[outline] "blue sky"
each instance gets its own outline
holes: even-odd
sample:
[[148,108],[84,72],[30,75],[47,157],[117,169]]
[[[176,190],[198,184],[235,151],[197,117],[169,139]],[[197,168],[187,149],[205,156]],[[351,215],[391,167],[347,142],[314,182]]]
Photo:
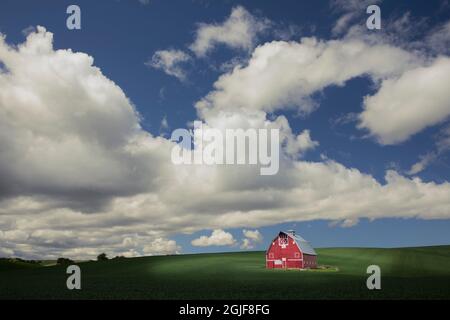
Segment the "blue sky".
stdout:
[[[24,40],[23,30],[29,26],[43,25],[55,34],[54,48],[71,48],[75,51],[85,52],[94,57],[95,63],[105,75],[119,85],[136,106],[143,118],[142,124],[145,129],[154,134],[159,134],[161,120],[166,116],[172,128],[185,128],[187,122],[196,119],[194,103],[209,92],[221,72],[213,69],[236,55],[232,50],[221,48],[212,53],[205,61],[196,61],[190,66],[189,83],[183,84],[161,72],[142,67],[155,51],[168,48],[184,48],[191,43],[197,22],[223,22],[235,5],[242,4],[249,10],[260,14],[280,24],[297,26],[303,30],[293,37],[313,36],[326,39],[331,37],[330,30],[338,14],[333,14],[327,1],[319,1],[312,3],[297,1],[283,1],[283,8],[270,1],[220,1],[213,4],[207,1],[153,1],[148,5],[143,5],[138,1],[77,1],[82,9],[82,30],[74,31],[68,30],[65,25],[66,14],[60,15],[72,2],[68,1],[52,2],[6,1],[1,12],[1,30],[13,44]],[[293,129],[310,128],[321,143],[321,147],[308,157],[316,157],[323,152],[345,164],[373,174],[379,179],[383,179],[386,166],[395,161],[405,171],[417,161],[417,156],[428,151],[433,143],[432,136],[440,130],[439,126],[422,131],[412,139],[394,148],[379,145],[363,139],[348,139],[352,136],[361,137],[365,134],[351,125],[333,126],[329,123],[348,113],[360,111],[363,96],[371,92],[371,83],[362,77],[349,81],[344,88],[328,87],[321,93],[319,109],[306,118],[297,117],[295,112],[286,113]],[[416,21],[425,18],[432,25],[444,22],[449,18],[448,10],[441,12],[442,1],[395,3],[388,1],[383,4],[383,15],[401,15],[409,11]],[[421,173],[421,178],[443,181],[450,179],[448,154]],[[308,30],[314,25],[315,32]]]
[[[367,220],[363,220],[356,226],[349,228],[336,227],[330,226],[328,221],[319,220],[301,223],[288,223],[265,227],[259,229],[264,239],[262,242],[255,245],[254,250],[266,250],[271,240],[277,235],[280,230],[294,230],[318,248],[325,247],[385,247],[389,248],[396,247],[427,246],[431,245],[448,244],[448,232],[450,225],[449,220],[429,221],[421,221],[413,219],[406,220],[400,219],[380,219],[371,222]],[[185,244],[183,248],[188,252],[196,253],[209,252],[217,252],[217,247],[196,247],[189,244],[192,239],[207,233],[201,231],[191,235],[179,235],[174,238],[179,242]],[[220,251],[235,251],[239,249],[239,245],[222,247]],[[241,229],[234,229],[229,231],[237,238],[243,237]]]
[[[199,117],[194,105],[212,92],[219,76],[233,72],[222,68],[225,63],[239,61],[246,67],[255,48],[273,41],[298,41],[303,37],[313,37],[327,41],[345,39],[351,26],[363,27],[361,37],[374,35],[389,45],[423,58],[426,68],[439,56],[448,57],[448,49],[437,49],[424,43],[445,26],[450,19],[450,4],[446,1],[376,1],[381,9],[383,26],[381,31],[365,31],[365,8],[346,8],[343,1],[241,1],[165,1],[151,0],[146,5],[137,0],[67,1],[7,1],[0,4],[0,31],[10,46],[25,42],[24,30],[40,25],[53,34],[53,48],[85,53],[94,58],[94,65],[120,88],[140,115],[140,126],[154,137],[167,136],[176,128],[184,128]],[[0,225],[4,238],[5,254],[28,256],[56,255],[87,256],[98,246],[114,254],[150,254],[167,253],[143,249],[146,240],[158,247],[158,239],[176,242],[176,250],[184,253],[240,250],[244,230],[259,230],[262,236],[249,249],[263,251],[272,237],[280,230],[294,228],[316,247],[349,246],[379,246],[386,247],[450,244],[450,214],[446,198],[450,176],[450,148],[444,147],[438,152],[436,147],[449,125],[448,117],[444,117],[411,134],[406,140],[392,144],[379,143],[375,135],[369,136],[368,128],[359,128],[356,116],[362,112],[365,96],[374,96],[380,89],[380,83],[364,74],[347,79],[343,85],[333,83],[314,91],[311,97],[318,106],[313,112],[302,116],[296,108],[283,108],[266,112],[267,119],[283,115],[296,135],[308,129],[312,139],[320,144],[300,156],[302,162],[323,163],[328,159],[372,177],[381,185],[386,185],[386,170],[393,170],[410,181],[418,179],[437,190],[424,191],[423,198],[439,193],[441,203],[432,208],[433,199],[424,201],[421,213],[405,208],[404,213],[374,216],[365,213],[373,210],[364,207],[354,217],[360,221],[349,227],[341,227],[338,222],[354,216],[333,219],[319,214],[306,221],[300,215],[297,223],[291,215],[285,219],[270,219],[271,223],[230,223],[222,228],[215,222],[207,224],[183,222],[180,231],[163,223],[154,229],[153,218],[144,214],[128,216],[117,208],[117,216],[93,221],[95,228],[76,231],[81,226],[63,228],[52,219],[55,210],[73,210],[72,214],[88,219],[107,211],[112,200],[130,195],[125,191],[97,190],[95,184],[88,181],[75,187],[56,184],[40,189],[27,184],[30,179],[11,178],[17,189],[5,191],[4,201],[27,197],[54,211],[40,211],[39,218],[55,222],[55,228],[32,227],[17,227],[21,218],[13,214],[18,208],[5,206],[5,223]],[[225,43],[219,43],[203,57],[198,57],[189,47],[194,41],[201,25],[221,25],[239,5],[257,21],[270,21],[266,30],[257,34],[250,48],[244,50]],[[180,50],[191,58],[179,66],[186,75],[184,82],[164,71],[146,64],[158,50]],[[190,241],[201,236],[209,236],[214,229],[222,229],[234,237],[235,245],[193,246]],[[127,229],[113,234],[117,243],[103,243],[97,239],[87,244],[74,240],[107,228],[120,230],[122,220]],[[82,30],[68,30],[66,26],[66,7],[76,3],[81,9]],[[85,210],[86,200],[78,194],[89,194],[90,190],[95,194],[108,195],[101,210],[94,205]],[[339,17],[356,11],[346,30],[337,33],[332,31]],[[433,155],[420,171],[411,173],[411,167],[427,155]],[[127,228],[134,220],[148,224],[148,230]],[[23,240],[6,232],[24,233],[29,236]],[[40,234],[47,234],[54,247],[42,245],[46,238]],[[121,244],[135,241],[133,237],[140,238],[129,248]],[[212,201],[204,206],[214,208],[216,202]],[[405,23],[394,30],[397,20]],[[46,177],[36,170],[32,175]],[[145,193],[137,187],[136,196]],[[437,213],[428,217],[426,210]],[[449,109],[450,101],[446,100],[445,108]],[[30,245],[26,250],[17,245]],[[161,126],[164,118],[168,126]],[[68,192],[61,195],[62,188]]]

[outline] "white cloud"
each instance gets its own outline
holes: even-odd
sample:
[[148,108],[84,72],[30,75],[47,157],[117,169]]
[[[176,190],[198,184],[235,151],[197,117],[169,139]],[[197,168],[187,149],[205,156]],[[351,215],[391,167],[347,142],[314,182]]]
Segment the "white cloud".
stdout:
[[450,125],[447,125],[441,132],[436,143],[438,151],[439,152],[450,150]]
[[303,130],[300,134],[295,137],[295,139],[288,140],[286,148],[286,152],[291,155],[295,155],[300,154],[312,149],[316,148],[319,144],[319,142],[311,140],[310,131],[308,130]]
[[437,158],[437,154],[433,152],[430,152],[420,157],[420,160],[411,166],[407,173],[409,175],[415,175],[421,172],[427,167]]
[[346,13],[339,17],[332,29],[332,32],[334,35],[338,35],[342,33],[348,29],[351,23],[358,15],[357,13],[353,12],[348,12],[350,13]]
[[260,230],[248,230],[244,229],[243,232],[244,236],[249,239],[255,242],[261,242],[262,240],[262,234],[258,231]]
[[246,238],[244,238],[243,240],[242,238],[242,243],[240,247],[240,249],[247,250],[252,249],[254,248],[254,244],[252,243],[250,239]]
[[438,52],[444,53],[444,54],[449,52],[450,44],[450,21],[449,21],[444,24],[431,31],[429,35],[427,36],[426,41],[431,48]]
[[167,116],[164,116],[161,121],[160,127],[160,131],[163,130],[167,130],[169,128],[169,124],[167,118]]
[[190,48],[196,55],[200,57],[204,56],[217,45],[225,45],[231,48],[237,49],[250,50],[254,45],[257,35],[263,31],[268,27],[269,23],[266,19],[259,19],[250,14],[243,6],[237,6],[233,8],[231,13],[227,20],[220,24],[210,24],[200,23],[196,32],[196,37]]
[[181,250],[181,247],[173,240],[169,240],[165,238],[158,238],[154,240],[149,244],[143,247],[143,251],[145,254],[156,255],[158,255],[179,254]]
[[199,246],[203,247],[208,246],[230,246],[235,244],[236,240],[234,239],[232,234],[224,231],[225,230],[220,229],[217,229],[213,230],[210,236],[201,236],[198,238],[191,241],[192,246]]
[[[154,137],[140,128],[140,119],[126,95],[93,64],[93,58],[83,53],[52,49],[52,34],[40,27],[37,33],[31,33],[25,42],[15,47],[0,41],[0,60],[7,70],[0,73],[0,214],[0,246],[3,252],[29,258],[92,258],[104,251],[110,256],[119,255],[165,254],[179,251],[177,244],[169,239],[173,234],[212,230],[212,235],[193,240],[199,243],[238,244],[232,235],[224,230],[230,228],[257,228],[278,223],[319,219],[343,221],[348,225],[362,218],[374,219],[388,217],[435,219],[450,218],[450,184],[405,177],[392,170],[386,172],[385,181],[381,183],[370,175],[327,159],[323,162],[310,162],[283,155],[278,175],[261,177],[254,166],[172,166],[170,160],[170,151],[173,144],[161,137]],[[315,144],[308,132],[293,133],[283,115],[269,121],[266,112],[284,107],[283,101],[298,101],[291,97],[286,100],[271,88],[270,76],[285,79],[276,69],[283,67],[289,80],[280,85],[283,93],[301,90],[301,98],[328,85],[341,85],[352,77],[368,74],[377,79],[399,76],[411,65],[411,56],[400,49],[351,41],[320,42],[309,39],[299,43],[275,42],[259,47],[246,67],[239,68],[219,79],[227,99],[211,99],[210,111],[204,119],[209,125],[221,128],[276,127],[282,130],[286,141],[293,139],[300,154]],[[232,93],[244,95],[237,110],[223,104]],[[256,87],[255,95],[268,93],[265,100],[245,101]]]
[[314,93],[332,85],[343,86],[345,82],[353,78],[368,75],[375,81],[400,74],[418,64],[417,57],[401,49],[389,45],[377,44],[370,44],[357,39],[351,39],[324,41],[320,41],[315,38],[304,38],[299,42],[274,41],[260,46],[255,49],[247,65],[234,68],[232,72],[223,75],[214,83],[214,90],[196,104],[199,115],[203,118],[207,118],[221,110],[260,110],[267,112],[289,108],[295,108],[306,115],[315,109],[318,105],[309,97]]
[[37,29],[33,26],[29,26],[27,27],[22,30],[22,34],[26,37],[27,36],[31,33],[35,32],[36,30]]
[[6,248],[0,248],[0,257],[13,257],[14,255],[14,251],[10,249]]
[[[52,50],[52,34],[39,26],[37,32],[29,34],[25,43],[19,45],[16,49],[7,45],[2,37],[0,41],[0,58],[7,71],[0,74],[0,143],[2,151],[0,155],[0,197],[10,194],[51,196],[54,201],[72,199],[74,206],[101,205],[112,196],[127,195],[152,190],[148,180],[158,175],[149,163],[162,161],[159,155],[150,151],[155,148],[162,148],[166,142],[151,137],[140,128],[139,116],[130,101],[116,84],[104,76],[99,69],[93,66],[93,58],[83,53],[75,53],[70,50]],[[72,207],[69,200],[66,205]]]
[[[169,152],[170,142],[159,138],[154,138],[140,128],[140,117],[122,90],[93,66],[93,58],[83,53],[75,53],[70,50],[54,50],[52,46],[53,35],[39,26],[36,31],[29,34],[25,42],[16,47],[8,46],[2,37],[0,41],[0,59],[5,69],[0,74],[0,144],[2,151],[0,155],[0,200],[5,210],[3,217],[9,223],[0,226],[6,229],[6,244],[19,243],[20,252],[32,252],[33,246],[63,246],[55,251],[73,252],[63,242],[69,242],[75,247],[80,244],[73,241],[74,233],[61,233],[43,224],[34,229],[31,221],[13,219],[14,215],[41,213],[40,218],[51,216],[57,221],[67,214],[67,222],[78,216],[84,217],[80,212],[90,213],[106,210],[116,197],[127,196],[152,191],[155,185],[151,182],[163,173],[166,161],[164,153],[154,152],[165,148]],[[25,238],[12,237],[14,231],[20,231]],[[47,240],[41,239],[42,230],[46,230]],[[110,237],[117,241],[117,248],[123,239]],[[86,232],[86,240],[94,233]],[[116,250],[107,244],[105,249]],[[51,236],[64,236],[59,240]]]
[[187,76],[186,71],[183,69],[182,64],[187,62],[191,59],[188,54],[180,50],[160,50],[155,52],[150,60],[144,64],[150,67],[161,70],[167,74],[175,77],[181,81],[185,81]]
[[341,223],[341,227],[347,228],[352,227],[358,224],[359,220],[357,219],[348,218],[346,219]]
[[243,229],[243,234],[245,238],[242,239],[241,247],[239,248],[249,250],[247,249],[252,249],[256,246],[254,245],[262,242],[263,237],[259,230],[251,230]]
[[262,111],[246,110],[220,110],[215,113],[208,113],[205,119],[204,127],[208,126],[220,130],[225,134],[225,129],[242,129],[244,130],[252,128],[261,129],[278,129],[279,131],[281,148],[285,155],[294,159],[301,158],[309,151],[314,149],[319,145],[319,141],[312,140],[310,130],[306,129],[302,131],[298,134],[293,132],[286,117],[282,115],[269,119],[266,113]]
[[419,161],[412,165],[407,174],[410,175],[415,175],[421,172],[434,162],[439,159],[440,156],[447,151],[450,150],[450,126],[448,126],[443,128],[437,136],[434,150],[427,153],[423,155],[421,155]]
[[368,129],[370,133],[382,144],[396,144],[406,140],[416,133],[421,131],[427,127],[443,122],[450,114],[450,91],[447,86],[450,81],[450,57],[439,57],[431,65],[417,68],[407,71],[397,78],[391,78],[383,81],[380,88],[374,95],[365,97],[364,104],[364,110],[361,114],[359,127]]
[[340,35],[347,31],[352,23],[356,20],[366,15],[366,9],[369,5],[373,5],[381,2],[381,0],[331,0],[330,4],[333,10],[341,14],[335,23],[332,29],[332,33],[335,35]]

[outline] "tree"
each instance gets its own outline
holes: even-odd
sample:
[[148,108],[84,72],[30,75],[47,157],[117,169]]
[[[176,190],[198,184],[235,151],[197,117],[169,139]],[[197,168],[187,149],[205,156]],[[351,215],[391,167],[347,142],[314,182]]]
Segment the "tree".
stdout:
[[61,257],[57,259],[57,264],[59,265],[63,265],[70,264],[74,263],[74,261],[70,259],[62,257]]
[[97,256],[97,261],[104,261],[108,260],[108,258],[106,254],[107,253],[101,253],[101,254]]

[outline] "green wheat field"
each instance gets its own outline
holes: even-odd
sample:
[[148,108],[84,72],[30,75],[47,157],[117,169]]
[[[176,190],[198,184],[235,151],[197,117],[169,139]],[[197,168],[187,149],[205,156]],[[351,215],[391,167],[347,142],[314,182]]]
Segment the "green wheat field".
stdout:
[[[304,271],[294,270],[265,270],[264,252],[247,252],[145,257],[95,262],[82,262],[77,264],[81,267],[81,281],[82,289],[70,291],[66,287],[66,266],[51,265],[50,261],[39,265],[5,260],[0,260],[0,299],[450,299],[450,246],[388,249],[368,248],[333,248],[317,249],[319,264],[325,269]],[[373,264],[379,265],[381,269],[381,290],[368,290],[366,286],[366,267]]]

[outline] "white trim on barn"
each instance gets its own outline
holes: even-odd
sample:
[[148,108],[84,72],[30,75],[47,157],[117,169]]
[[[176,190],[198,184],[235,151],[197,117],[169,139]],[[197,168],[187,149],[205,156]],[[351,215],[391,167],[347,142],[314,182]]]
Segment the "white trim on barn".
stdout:
[[[280,261],[282,260],[276,259],[267,259],[266,261],[269,262]],[[303,261],[303,259],[289,259],[286,261]]]

